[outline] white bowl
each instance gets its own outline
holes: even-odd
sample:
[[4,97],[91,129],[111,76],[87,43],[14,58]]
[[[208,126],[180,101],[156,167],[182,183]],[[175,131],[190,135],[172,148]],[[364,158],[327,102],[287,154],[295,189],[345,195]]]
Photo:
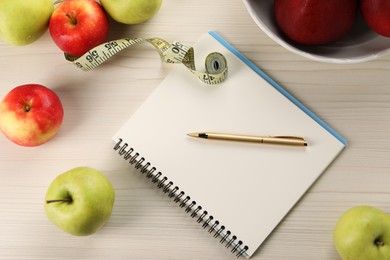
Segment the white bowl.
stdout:
[[344,37],[338,41],[332,44],[321,46],[304,46],[293,42],[280,32],[274,20],[273,9],[273,4],[274,0],[243,0],[244,3],[251,17],[264,33],[266,33],[269,37],[282,46],[291,51],[302,56],[313,60],[332,63],[355,63],[373,60],[390,52],[390,38],[383,37],[370,30],[362,19],[360,13],[352,30]]

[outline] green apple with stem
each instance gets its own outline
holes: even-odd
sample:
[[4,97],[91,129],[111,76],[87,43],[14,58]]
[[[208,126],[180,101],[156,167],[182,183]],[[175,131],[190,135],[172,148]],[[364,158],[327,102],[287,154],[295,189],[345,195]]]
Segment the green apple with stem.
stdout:
[[162,1],[163,0],[99,0],[105,10],[115,21],[125,24],[136,24],[141,23],[151,18],[159,11]]
[[340,218],[335,226],[334,235],[334,242],[337,250],[343,260],[390,260],[390,218],[389,214],[377,208],[370,206],[355,206],[346,211]]
[[13,45],[26,45],[31,43],[38,39],[48,28],[49,20],[54,8],[53,0],[0,0],[0,37],[6,42]]
[[48,219],[58,227],[68,233],[78,236],[84,236],[93,234],[105,224],[111,215],[115,198],[114,188],[106,176],[99,171],[89,167],[77,167],[57,176],[50,185],[45,196],[45,203],[44,207]]

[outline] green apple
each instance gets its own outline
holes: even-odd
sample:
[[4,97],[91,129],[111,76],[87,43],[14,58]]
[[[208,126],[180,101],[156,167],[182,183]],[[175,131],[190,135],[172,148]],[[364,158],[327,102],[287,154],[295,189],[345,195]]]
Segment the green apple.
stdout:
[[157,13],[161,6],[162,0],[100,0],[100,2],[106,11],[115,21],[126,24],[136,24],[141,23],[151,18]]
[[390,260],[390,216],[385,212],[377,208],[369,206],[356,206],[346,211],[340,218],[335,226],[334,235],[334,242],[337,250],[343,260]]
[[47,191],[45,199],[45,209],[48,219],[58,227],[66,232],[78,236],[84,236],[93,234],[104,225],[109,218],[111,214],[115,198],[115,194],[114,189],[109,180],[100,172],[94,169],[87,167],[78,167],[61,174],[54,179]]
[[0,0],[0,38],[9,43],[15,45],[26,45],[31,43],[38,39],[47,29],[49,20],[54,8],[53,0]]

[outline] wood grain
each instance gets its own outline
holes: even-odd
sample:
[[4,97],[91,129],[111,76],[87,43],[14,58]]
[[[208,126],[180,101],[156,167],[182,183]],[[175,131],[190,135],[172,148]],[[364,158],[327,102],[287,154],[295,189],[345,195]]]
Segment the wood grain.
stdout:
[[[117,156],[112,148],[111,136],[142,103],[174,66],[162,64],[156,51],[146,44],[135,46],[123,52],[92,72],[82,72],[65,60],[47,33],[36,42],[24,47],[16,47],[0,42],[0,96],[4,96],[14,86],[27,83],[42,83],[57,92],[63,102],[65,113],[63,126],[57,137],[43,146],[32,148],[19,147],[0,136],[0,259],[236,259],[230,253],[171,201]],[[213,1],[165,0],[157,16],[143,25],[128,26],[111,23],[111,39],[122,37],[149,37],[156,36],[172,41],[176,40],[192,45],[204,31],[215,30],[348,140],[347,148],[298,203],[251,259],[340,260],[333,245],[332,235],[335,223],[344,211],[355,205],[369,204],[390,212],[390,55],[362,64],[337,65],[312,61],[289,52],[269,39],[252,21],[242,2],[234,0]],[[43,199],[47,188],[56,175],[82,164],[102,170],[114,184],[117,196],[113,214],[106,226],[95,235],[87,237],[73,237],[55,228],[46,218],[43,208]]]

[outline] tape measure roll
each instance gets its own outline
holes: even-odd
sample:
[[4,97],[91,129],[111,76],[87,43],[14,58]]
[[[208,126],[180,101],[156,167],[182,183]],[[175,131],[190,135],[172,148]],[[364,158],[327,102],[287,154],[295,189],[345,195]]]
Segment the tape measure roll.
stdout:
[[206,58],[205,65],[206,72],[201,72],[196,70],[194,58],[194,49],[179,42],[174,42],[171,44],[160,38],[124,38],[104,43],[92,49],[80,57],[65,54],[65,58],[84,71],[89,71],[97,67],[116,54],[129,47],[139,43],[147,42],[154,46],[158,52],[163,62],[168,63],[180,63],[184,65],[199,79],[203,82],[211,85],[221,83],[226,79],[228,72],[227,62],[224,56],[217,52],[210,53]]

